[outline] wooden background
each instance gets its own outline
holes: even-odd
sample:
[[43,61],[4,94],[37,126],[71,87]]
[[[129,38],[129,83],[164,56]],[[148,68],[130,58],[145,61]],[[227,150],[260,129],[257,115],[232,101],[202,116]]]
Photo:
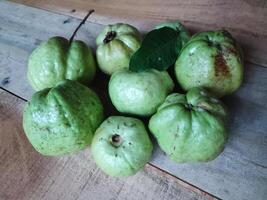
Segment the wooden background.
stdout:
[[[70,157],[54,158],[48,158],[42,157],[34,152],[26,140],[21,127],[21,112],[24,101],[2,90],[1,95],[1,105],[0,183],[0,199],[20,199],[18,195],[22,193],[30,193],[21,199],[38,199],[40,194],[44,195],[42,199],[56,199],[62,197],[85,199],[90,194],[97,198],[104,199],[170,199],[203,199],[216,198],[198,189],[199,188],[222,199],[254,199],[265,200],[267,195],[267,89],[266,48],[267,14],[265,1],[191,1],[141,1],[107,1],[88,1],[76,0],[75,4],[69,0],[60,1],[56,0],[17,1],[21,3],[45,9],[43,10],[4,1],[0,1],[0,75],[1,87],[27,100],[34,93],[26,79],[27,59],[31,51],[41,42],[53,36],[58,35],[69,37],[88,9],[94,8],[96,11],[78,33],[77,39],[81,39],[91,46],[95,48],[95,38],[105,24],[121,21],[132,23],[145,32],[164,19],[181,19],[193,32],[197,31],[224,27],[230,30],[242,44],[246,54],[245,77],[244,83],[237,93],[223,99],[231,111],[229,127],[230,138],[225,150],[216,160],[203,164],[183,164],[179,165],[172,162],[164,155],[156,145],[151,164],[136,176],[123,180],[113,179],[106,176],[97,169],[90,157],[90,149]],[[101,85],[95,89],[99,92],[105,88],[107,83],[97,83],[97,78],[94,85]],[[87,189],[81,192],[81,188],[87,180]],[[178,181],[167,172],[185,181]],[[105,195],[114,191],[111,197]],[[106,94],[101,99],[109,99]],[[163,173],[158,168],[165,170]]]

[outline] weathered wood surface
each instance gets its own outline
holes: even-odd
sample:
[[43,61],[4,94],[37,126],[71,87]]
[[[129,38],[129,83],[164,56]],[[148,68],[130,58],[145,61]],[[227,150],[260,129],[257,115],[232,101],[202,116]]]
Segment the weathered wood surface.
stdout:
[[[216,160],[205,164],[185,164],[181,165],[171,162],[159,149],[155,144],[155,151],[151,163],[198,187],[223,199],[249,199],[265,200],[267,195],[267,109],[266,105],[267,95],[267,72],[266,68],[250,64],[246,64],[245,69],[245,79],[243,84],[239,91],[233,95],[224,99],[229,107],[231,112],[229,127],[230,138],[225,150]],[[31,51],[35,47],[43,40],[55,35],[70,36],[79,20],[66,16],[3,1],[0,4],[1,9],[0,16],[0,76],[1,86],[22,97],[28,100],[33,92],[27,82],[26,78],[27,58]],[[94,39],[101,29],[101,25],[90,23],[86,23],[77,36],[78,39],[82,39],[93,47],[94,45]],[[98,81],[98,76],[95,81],[95,85],[99,85],[98,89],[99,93],[105,91],[107,82]],[[108,100],[108,96],[106,95],[101,98]]]
[[110,199],[123,200],[127,199],[146,200],[162,199],[173,200],[211,200],[215,198],[169,175],[150,165],[146,165],[145,169],[134,176],[126,178],[112,178],[104,174],[95,164],[90,154],[90,150],[88,149],[72,155],[59,157],[46,157],[42,156],[35,151],[29,143],[22,129],[22,113],[25,101],[1,89],[0,90],[0,138],[0,200],[39,200],[43,199],[52,200],[61,199],[67,200]]
[[89,20],[101,24],[105,24],[119,22],[128,22],[135,25],[140,29],[146,31],[152,28],[155,24],[167,19],[179,19],[193,32],[197,31],[224,28],[229,30],[240,41],[246,52],[246,59],[254,63],[267,67],[267,0],[201,0],[170,0],[166,1],[160,0],[111,0],[107,1],[101,0],[96,1],[84,0],[14,0],[14,1],[41,8],[55,11],[61,13],[82,18],[88,10],[94,8],[96,11]]

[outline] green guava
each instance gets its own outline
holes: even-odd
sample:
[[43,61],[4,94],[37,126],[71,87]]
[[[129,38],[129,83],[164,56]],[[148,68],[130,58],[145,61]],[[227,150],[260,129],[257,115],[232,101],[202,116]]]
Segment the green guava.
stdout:
[[122,69],[128,69],[129,67],[130,58],[135,51],[140,47],[141,43],[141,35],[138,30],[134,27],[130,25],[121,23],[109,25],[104,28],[104,29],[99,35],[96,40],[97,48],[96,52],[97,60],[99,66],[102,71],[107,74],[110,75],[116,71]]
[[124,69],[114,73],[111,77],[109,84],[109,94],[112,102],[118,111],[125,113],[133,114],[143,116],[147,116],[151,115],[156,112],[157,108],[165,99],[168,94],[173,90],[174,84],[168,73],[165,71],[159,71],[152,69],[146,71],[140,72],[135,72]]
[[183,47],[175,64],[175,72],[178,82],[183,89],[187,91],[188,90],[195,87],[202,87],[206,88],[219,97],[232,93],[240,87],[243,77],[243,57],[241,49],[230,34],[230,33],[224,30],[217,31],[211,31],[199,33],[192,37],[188,43]]
[[95,62],[91,48],[87,46],[84,42],[75,40],[70,43],[66,38],[60,37],[51,37],[48,41],[41,43],[41,45],[34,50],[30,56],[28,62],[28,74],[27,72],[28,79],[32,87],[36,90],[41,90],[46,88],[50,88],[56,86],[60,82],[66,79],[72,80],[76,80],[84,84],[88,84],[93,78],[95,74],[96,67],[95,66]]
[[152,116],[149,122],[149,128],[157,140],[161,149],[173,160],[179,163],[192,162],[203,162],[211,160],[217,157],[222,151],[227,140],[227,132],[225,126],[227,113],[225,107],[222,102],[213,96],[210,95],[206,90],[199,88],[193,88],[185,94],[174,93],[169,95],[163,104],[158,108],[157,113]]
[[95,131],[103,120],[103,107],[97,95],[91,90],[85,86],[75,81],[65,80],[54,87],[45,89],[35,93],[27,104],[23,114],[23,127],[29,141],[38,152],[44,155],[52,156],[61,155],[74,152],[85,148],[90,144]]
[[165,27],[168,27],[174,29],[174,30],[179,32],[179,36],[181,37],[177,38],[181,41],[182,47],[189,41],[191,36],[190,35],[190,34],[184,26],[177,20],[168,20],[170,21],[166,21],[159,24],[154,27],[157,29]]
[[111,176],[129,176],[134,174],[144,167],[145,165],[150,159],[152,152],[153,146],[147,132],[143,122],[138,119],[130,117],[116,116],[111,116],[104,121],[96,131],[95,135],[92,142],[91,148],[92,154],[94,158],[97,165],[107,174]]

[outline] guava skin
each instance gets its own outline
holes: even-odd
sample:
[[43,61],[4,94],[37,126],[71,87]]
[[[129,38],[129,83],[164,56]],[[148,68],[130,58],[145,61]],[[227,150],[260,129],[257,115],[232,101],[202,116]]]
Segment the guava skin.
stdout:
[[206,162],[215,159],[222,151],[227,140],[227,132],[225,127],[227,112],[222,102],[209,94],[206,90],[199,88],[193,88],[185,94],[174,93],[169,95],[163,104],[158,108],[157,113],[152,116],[149,122],[149,128],[157,140],[161,149],[174,161],[178,163],[195,162]]
[[109,93],[111,100],[113,104],[119,112],[124,113],[132,114],[142,116],[149,116],[156,112],[158,106],[164,101],[166,97],[174,88],[174,84],[168,73],[165,71],[158,71],[154,69],[149,69],[151,70],[140,72],[133,72],[129,70],[122,70],[114,73],[111,77],[109,84]]
[[187,91],[192,88],[197,87],[203,87],[209,90],[218,97],[230,94],[237,90],[241,85],[243,78],[243,57],[241,49],[230,34],[224,30],[217,31],[211,31],[199,33],[192,37],[190,41],[184,46],[175,64],[175,72],[178,82],[183,89]]
[[91,90],[85,86],[75,81],[65,80],[54,87],[45,89],[35,93],[27,104],[23,114],[23,127],[29,141],[38,152],[44,155],[53,156],[61,155],[74,152],[85,148],[90,144],[95,131],[103,120],[103,107],[97,95]]
[[28,62],[28,72],[27,74],[29,82],[34,89],[38,91],[46,88],[50,88],[56,86],[60,82],[66,79],[79,81],[80,83],[87,84],[92,80],[95,74],[96,68],[95,62],[91,48],[87,46],[83,41],[74,40],[70,45],[69,40],[62,37],[51,37],[48,41],[41,43],[41,45],[34,50],[30,56]]
[[92,143],[91,147],[91,151],[97,165],[107,174],[111,176],[116,176],[116,177],[133,175],[141,169],[144,168],[145,164],[150,160],[152,152],[153,146],[147,132],[145,127],[142,121],[138,119],[130,117],[116,116],[111,116],[103,122],[100,126],[96,131]]
[[177,20],[168,20],[170,21],[166,21],[159,24],[154,27],[157,29],[165,27],[168,27],[174,29],[174,30],[179,32],[180,35],[179,40],[181,40],[182,47],[189,41],[191,36],[190,35],[190,34],[184,26]]
[[99,35],[96,40],[97,47],[96,52],[97,61],[100,68],[106,74],[110,75],[116,71],[122,69],[128,69],[129,67],[130,58],[135,51],[140,47],[141,43],[141,35],[138,30],[134,27],[130,25],[121,23],[109,25],[104,28],[104,29]]

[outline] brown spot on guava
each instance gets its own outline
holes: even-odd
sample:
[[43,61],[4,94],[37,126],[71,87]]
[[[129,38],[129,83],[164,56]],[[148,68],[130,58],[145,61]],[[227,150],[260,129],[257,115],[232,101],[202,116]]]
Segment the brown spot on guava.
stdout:
[[228,48],[228,50],[227,48],[228,52],[234,54],[232,55],[238,56],[239,53],[238,52],[235,48]]
[[215,57],[215,76],[217,77],[221,75],[224,76],[228,76],[230,73],[228,66],[225,59],[224,58],[222,52],[218,52],[218,53]]

